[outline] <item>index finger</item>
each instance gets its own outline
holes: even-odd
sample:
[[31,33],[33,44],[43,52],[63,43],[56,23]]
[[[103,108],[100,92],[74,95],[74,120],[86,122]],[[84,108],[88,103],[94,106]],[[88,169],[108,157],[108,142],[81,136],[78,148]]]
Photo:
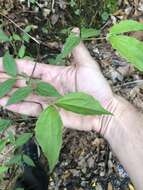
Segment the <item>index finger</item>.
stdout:
[[[62,67],[59,68],[59,66],[49,65],[44,64],[40,63],[37,63],[33,61],[29,60],[20,59],[16,59],[16,61],[18,72],[19,74],[24,73],[28,76],[30,76],[34,68],[35,63],[37,64],[33,74],[33,77],[38,78],[43,78],[41,77],[47,73],[53,73],[57,74],[58,71],[62,69]],[[0,61],[0,72],[5,72],[3,66],[3,59],[1,56]]]
[[[70,86],[70,80],[67,84],[68,79],[71,79],[71,72],[70,74],[68,70],[70,70],[69,66],[60,66],[37,63],[36,67],[32,76],[32,78],[37,79],[39,79],[45,82],[49,83],[55,87],[61,94],[63,94],[68,90],[64,87],[67,85],[68,87],[66,88],[69,88],[73,85],[71,84]],[[24,73],[28,76],[31,76],[31,74],[34,68],[35,62],[33,61],[28,60],[24,60],[20,59],[22,60],[16,60],[17,67],[18,71],[19,74]],[[25,82],[25,80],[17,80],[16,85],[16,87],[22,87],[26,85]],[[0,58],[0,69],[1,75],[4,74],[5,74],[4,71],[2,60],[2,58]],[[0,83],[3,82],[2,78],[1,80],[0,78]],[[9,77],[8,74],[7,76]]]

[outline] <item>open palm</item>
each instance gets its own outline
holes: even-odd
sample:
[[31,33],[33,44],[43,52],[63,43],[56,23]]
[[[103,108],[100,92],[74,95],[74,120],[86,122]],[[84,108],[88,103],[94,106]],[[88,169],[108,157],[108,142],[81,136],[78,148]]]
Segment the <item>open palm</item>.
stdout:
[[[57,66],[41,64],[39,63],[36,68],[33,77],[40,79],[45,82],[51,83],[61,94],[65,94],[71,92],[85,92],[95,97],[105,108],[112,99],[113,95],[111,89],[101,72],[97,63],[92,58],[82,42],[73,50],[72,55],[73,59],[70,66]],[[23,114],[29,115],[36,116],[42,111],[40,104],[43,107],[47,107],[48,101],[47,97],[43,97],[32,94],[26,100],[20,103],[13,105],[8,106],[7,109],[16,112]],[[90,116],[81,116],[61,109],[61,115],[65,126],[75,128],[81,130],[90,130],[93,128],[92,121],[96,121],[96,117]],[[27,60],[17,60],[18,73],[24,73],[29,76],[30,76],[34,66],[34,62]],[[6,74],[3,69],[2,62],[2,58],[0,58],[0,82],[2,82],[9,78]],[[22,80],[18,80],[13,90],[14,91],[21,87],[26,86],[26,81]],[[0,99],[0,105],[4,107],[8,99],[12,92],[4,97]],[[97,125],[94,130],[99,130]]]

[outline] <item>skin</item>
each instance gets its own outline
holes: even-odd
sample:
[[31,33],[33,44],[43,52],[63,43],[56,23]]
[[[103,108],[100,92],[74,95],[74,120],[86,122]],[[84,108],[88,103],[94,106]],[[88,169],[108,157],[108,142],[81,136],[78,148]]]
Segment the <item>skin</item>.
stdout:
[[[89,131],[94,130],[101,133],[106,139],[109,143],[114,152],[122,163],[129,174],[137,190],[142,190],[143,184],[143,168],[142,164],[143,156],[143,129],[142,125],[143,121],[143,117],[132,105],[122,98],[114,95],[109,85],[104,77],[101,72],[97,62],[92,58],[82,42],[72,51],[72,60],[70,66],[54,66],[52,65],[38,64],[34,73],[34,78],[37,78],[49,83],[50,83],[62,94],[79,91],[85,92],[95,97],[101,103],[104,108],[113,113],[113,116],[80,116],[80,115],[65,111],[61,109],[60,112],[65,127],[81,130]],[[19,103],[14,105],[7,106],[6,108],[12,111],[17,112],[23,114],[34,116],[38,116],[41,111],[41,107],[39,103],[44,107],[47,107],[48,103],[48,99],[44,97],[40,97],[35,95],[30,95],[26,100],[26,102]],[[29,76],[31,75],[34,64],[32,61],[24,60],[16,60],[17,65],[19,73],[24,73]],[[3,69],[2,62],[2,58],[0,58],[0,83],[6,80],[10,76],[7,76]],[[26,86],[25,81],[19,79],[13,89],[13,91],[21,87]],[[4,97],[0,99],[0,105],[4,107],[11,93]],[[76,28],[72,31],[79,35],[80,30]]]

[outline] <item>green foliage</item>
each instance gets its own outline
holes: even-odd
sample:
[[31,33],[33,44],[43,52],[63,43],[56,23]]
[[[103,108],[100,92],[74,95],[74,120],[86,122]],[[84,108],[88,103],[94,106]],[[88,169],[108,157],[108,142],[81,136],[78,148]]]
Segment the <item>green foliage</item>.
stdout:
[[118,51],[120,55],[124,58],[130,63],[134,65],[135,67],[141,71],[143,71],[143,53],[142,55],[143,49],[143,43],[136,39],[135,38],[123,35],[118,35],[127,32],[143,30],[143,24],[140,23],[132,20],[124,20],[126,21],[122,21],[112,27],[111,26],[110,32],[107,36],[108,41],[112,44],[112,47]]
[[[64,47],[61,53],[57,56],[55,62],[54,60],[54,64],[55,64],[59,63],[69,55],[75,47],[79,44],[81,40],[90,40],[90,38],[99,36],[100,32],[100,30],[98,30],[91,28],[83,28],[85,27],[81,28],[80,34],[78,35],[77,35],[71,31],[64,45]],[[69,32],[68,29],[67,31],[63,31],[65,32]]]
[[[6,105],[14,104],[24,100],[31,94],[34,93],[40,96],[56,97],[55,101],[54,101],[45,109],[42,112],[38,118],[36,125],[35,132],[35,136],[37,141],[41,147],[43,152],[48,160],[50,171],[52,171],[57,163],[62,145],[62,132],[63,124],[60,115],[58,111],[60,107],[61,108],[82,115],[100,115],[104,114],[108,115],[112,113],[110,113],[102,107],[100,103],[91,96],[87,94],[82,92],[70,93],[63,96],[57,91],[57,89],[50,84],[39,80],[32,80],[31,78],[27,78],[29,82],[26,87],[21,88],[14,92],[8,101]],[[137,68],[143,72],[143,54],[142,56],[143,48],[143,43],[136,39],[122,34],[133,31],[143,30],[143,24],[131,20],[127,21],[127,20],[119,23],[113,26],[107,36],[107,40],[112,44],[113,48],[119,52],[121,56],[125,58],[130,62]],[[57,57],[55,61],[57,63],[59,63],[69,55],[75,47],[79,44],[81,40],[87,40],[97,36],[100,34],[100,31],[93,28],[82,28],[79,36],[72,32],[71,31],[69,35],[65,42],[64,47],[62,51]],[[0,85],[0,97],[4,96],[12,90],[12,88],[16,82],[18,76],[17,71],[16,64],[12,56],[11,56],[8,51],[5,54],[3,61],[5,70],[7,74],[13,76],[13,78],[7,80]],[[20,147],[28,141],[33,135],[33,133],[26,133],[22,134],[15,138],[12,132],[8,132],[6,139],[1,139],[0,144],[0,151],[2,151],[7,141],[13,145],[16,149]],[[20,165],[24,163],[34,167],[33,161],[28,157],[22,153],[15,155],[9,160],[8,164],[16,164]],[[12,40],[19,41],[22,39],[21,47],[17,56],[21,58],[25,56],[26,47],[24,41],[29,43],[30,37],[28,33],[23,33],[25,34],[20,36],[15,34],[12,36]],[[10,124],[7,120],[0,120],[0,132],[3,132]],[[32,30],[32,26],[29,26],[24,29],[25,32],[29,32]],[[71,1],[72,6],[75,6],[73,1]],[[14,76],[12,71],[14,68]]]
[[9,99],[7,103],[7,105],[9,105],[13,104],[18,103],[23,100],[31,94],[33,89],[31,87],[27,86],[28,87],[24,87],[20,88],[14,92],[10,98]]
[[[37,141],[41,147],[43,152],[48,160],[51,173],[58,161],[62,144],[62,134],[63,124],[58,110],[61,108],[82,115],[94,115],[111,114],[101,106],[101,104],[91,96],[82,92],[72,93],[62,96],[55,87],[48,83],[28,78],[29,82],[26,87],[21,88],[15,91],[9,99],[7,105],[15,104],[26,99],[31,93],[41,96],[56,97],[56,100],[51,103],[39,116],[36,124],[35,135]],[[141,71],[143,71],[143,43],[134,38],[122,34],[136,31],[143,30],[143,24],[132,20],[125,20],[111,27],[107,39],[118,52],[123,57]],[[70,0],[69,5],[73,10],[75,18],[77,18],[77,25],[79,25],[79,14],[80,16],[80,23],[81,31],[79,36],[71,31],[71,27],[63,31],[64,34],[69,32],[69,35],[66,40],[62,51],[52,63],[59,63],[66,59],[75,47],[79,44],[81,40],[89,40],[100,35],[100,30],[89,27],[94,25],[93,17],[95,21],[95,18],[91,15],[95,15],[95,7],[89,7],[89,4],[93,4],[88,0],[79,1],[75,0]],[[18,34],[14,32],[11,36],[7,36],[0,28],[0,42],[8,43],[11,42],[15,49],[18,43],[18,48],[16,48],[17,54],[13,56],[6,50],[3,60],[4,71],[12,77],[1,84],[0,85],[0,98],[8,94],[12,89],[19,77],[17,70],[16,63],[13,57],[22,58],[26,56],[26,43],[30,43],[30,38],[32,38],[29,34],[35,26],[29,25],[23,29],[23,33]],[[12,124],[9,120],[1,119],[0,122],[0,133],[6,132],[6,137],[0,140],[0,153],[6,147],[7,142],[13,146],[15,151],[17,154],[12,156],[10,160],[6,164],[8,166],[15,165],[21,165],[24,163],[34,167],[33,161],[26,155],[22,152],[21,148],[33,135],[33,133],[25,133],[17,136],[10,131],[5,130]],[[117,0],[108,0],[104,3],[99,0],[99,7],[98,14],[103,24],[109,17],[111,12],[115,11],[117,6]],[[5,166],[0,166],[0,174],[2,174],[9,169]],[[82,11],[84,7],[88,7],[89,11],[83,16]],[[36,0],[28,0],[32,4],[36,3]],[[95,0],[91,1],[95,4]],[[85,28],[86,25],[90,28]],[[24,80],[26,79],[27,75]]]
[[9,79],[4,82],[0,84],[0,98],[1,98],[7,94],[7,93],[11,91],[16,82],[16,79]]
[[8,167],[4,166],[0,166],[0,175],[1,175],[8,170]]
[[58,112],[53,106],[50,106],[44,110],[40,115],[36,124],[35,132],[36,134],[36,138],[49,162],[50,171],[52,172],[52,171],[56,164],[58,160],[62,144],[62,128],[63,124],[62,123],[61,118]]
[[7,74],[11,75],[12,76],[16,76],[17,74],[16,62],[15,61],[13,57],[12,58],[12,54],[11,56],[8,51],[7,51],[4,56],[3,58],[3,62],[4,68]]
[[16,165],[21,165],[22,157],[22,155],[20,154],[15,154],[17,155],[13,155],[10,159],[9,162],[8,160],[6,164],[9,165],[18,164]]
[[108,20],[109,16],[108,11],[107,13],[106,11],[102,13],[101,17],[103,22],[106,22]]
[[12,131],[8,131],[7,134],[7,138],[10,143],[10,144],[15,145],[15,137]]
[[33,161],[34,160],[30,160],[32,159],[28,156],[22,153],[21,154],[17,154],[12,156],[9,161],[6,162],[7,165],[11,165],[15,164],[20,166],[24,163],[30,166],[35,167],[35,165]]
[[[118,1],[116,0],[79,0],[69,0],[71,1],[67,1],[67,7],[70,13],[70,17],[68,17],[68,20],[66,20],[69,26],[78,26],[79,28],[84,27],[92,27],[94,28],[102,25],[107,19],[113,13],[117,10],[118,6]],[[103,18],[104,15],[104,20]]]
[[10,40],[8,36],[3,32],[4,31],[0,29],[0,42],[9,42]]
[[17,34],[13,33],[12,35],[12,39],[15,41],[21,41],[22,40],[21,37]]
[[81,114],[86,115],[96,115],[107,114],[111,114],[102,107],[100,103],[91,96],[82,92],[78,92],[76,93],[70,93],[58,99],[55,104],[59,107],[63,108],[68,111],[70,111]]
[[19,58],[23,58],[25,54],[26,48],[23,44],[19,50],[18,55]]
[[36,0],[29,0],[30,3],[35,4],[36,2]]
[[0,140],[0,152],[4,149],[6,142],[5,140]]
[[[52,171],[56,164],[57,163],[60,152],[62,140],[62,122],[59,114],[56,109],[52,106],[50,106],[44,110],[40,115],[36,124],[36,130],[35,128],[36,138],[49,162],[50,171]],[[91,96],[88,95],[84,93],[70,93],[58,99],[55,103],[56,106],[63,108],[66,110],[70,111],[84,115],[91,115],[112,114],[108,112],[100,105],[100,103]]]
[[11,121],[10,120],[0,119],[0,132],[2,132],[6,129],[11,125]]
[[70,0],[70,6],[73,7],[76,5],[76,1],[74,0]]
[[112,45],[112,47],[118,51],[120,55],[132,64],[141,71],[143,71],[143,43],[136,39],[135,38],[122,35],[117,35],[119,36],[115,35],[117,36],[111,36],[109,39],[109,40]]
[[24,34],[22,36],[22,40],[28,43],[29,43],[30,39],[29,31],[30,33],[31,29],[32,31],[33,25],[30,25],[26,26],[24,30]]
[[25,155],[22,155],[23,162],[30,166],[35,167],[35,165],[32,159],[28,156],[24,154]]
[[26,33],[24,33],[23,37],[22,35],[22,40],[28,43],[29,43],[30,39],[29,35]]
[[30,133],[23,133],[25,134],[21,134],[20,137],[19,135],[15,142],[16,149],[17,148],[21,146],[27,142],[32,136],[34,134]]
[[[26,99],[30,94],[34,93],[40,96],[56,97],[55,101],[41,113],[37,121],[35,131],[35,135],[38,142],[41,147],[43,152],[47,158],[51,173],[58,161],[62,144],[62,128],[63,126],[61,118],[57,108],[62,108],[68,111],[83,115],[94,115],[111,114],[101,106],[101,104],[91,96],[85,93],[81,92],[67,94],[63,96],[54,88],[51,84],[43,82],[39,80],[27,80],[31,82],[26,85],[26,87],[20,88],[14,92],[7,102],[7,105],[18,103]],[[136,67],[142,71],[143,69],[143,58],[142,54],[143,48],[143,43],[134,38],[123,35],[120,34],[133,31],[143,30],[143,25],[135,21],[128,20],[130,21],[123,21],[116,25],[111,28],[109,33],[106,38],[119,53]],[[82,28],[79,36],[72,32],[71,31],[65,43],[62,51],[57,57],[55,61],[57,63],[59,63],[69,55],[75,47],[79,44],[81,40],[87,40],[97,36],[100,34],[100,31],[92,28]],[[11,75],[13,78],[8,79],[0,85],[0,98],[8,94],[12,89],[16,82],[18,76],[16,64],[14,59],[7,50],[4,56],[3,60],[4,68],[8,75]],[[25,133],[20,135],[15,138],[14,134],[8,131],[6,139],[0,139],[0,151],[2,151],[6,145],[7,141],[13,145],[15,149],[18,149],[30,139],[33,135],[33,133]],[[22,42],[21,47],[19,50],[18,55],[21,58],[25,56],[26,48],[24,41],[29,43],[30,37],[27,33],[31,31],[32,27],[30,25],[24,29],[25,33],[21,36],[14,34],[12,35],[11,40],[20,41]],[[33,162],[27,155],[21,154],[12,155],[14,156],[6,163],[10,165],[14,164],[21,165],[25,163],[31,166],[35,166]],[[0,132],[3,132],[10,124],[10,122],[6,120],[0,120]],[[74,1],[71,1],[74,7]]]
[[109,36],[111,35],[125,33],[125,32],[138,31],[143,30],[143,24],[133,20],[124,20],[120,22],[119,23],[114,25],[114,26],[111,27],[110,31]]
[[70,0],[70,3],[69,3],[72,8],[74,8],[74,14],[76,15],[80,15],[80,10],[77,6],[76,0]]
[[41,96],[44,96],[57,97],[61,96],[57,90],[51,85],[48,83],[46,83],[41,81],[37,81],[35,84],[34,81],[32,85],[35,85],[36,86],[34,90],[35,93]]
[[55,62],[58,63],[62,61],[62,59],[66,58],[73,49],[74,48],[79,44],[81,39],[80,38],[79,36],[75,35],[75,33],[71,32],[69,36],[66,40],[65,44],[64,45],[63,52],[62,50],[61,54],[59,54],[56,58]]
[[[111,114],[101,107],[101,104],[92,97],[84,93],[73,93],[62,96],[60,94],[51,84],[43,82],[39,80],[33,80],[29,79],[30,83],[25,87],[20,88],[13,93],[9,99],[6,105],[16,104],[28,97],[32,93],[42,96],[56,97],[57,99],[54,103],[45,109],[40,115],[36,124],[35,132],[36,134],[36,138],[44,153],[47,158],[49,163],[50,171],[52,172],[58,160],[62,144],[62,126],[63,126],[61,118],[55,106],[77,113],[85,115],[104,114]],[[86,40],[99,35],[99,31],[92,28],[83,28],[79,36],[75,35],[75,33],[71,32],[64,45],[63,51],[56,57],[56,62],[60,62],[67,57],[76,46],[80,43],[81,39]],[[4,68],[8,75],[12,75],[14,77],[7,80],[1,84],[0,89],[0,97],[4,96],[11,91],[16,82],[16,81],[19,76],[14,58],[7,51],[4,56],[3,60]],[[5,142],[7,141],[13,145],[14,149],[18,149],[24,144],[31,138],[33,134],[27,133],[22,134],[15,138],[14,134],[10,130],[7,134],[6,141],[2,140],[0,144],[1,146],[1,151],[5,146]],[[12,155],[14,156],[6,163],[9,165],[15,164],[20,165],[24,162],[29,165],[34,166],[33,161],[28,157],[22,153],[21,154]],[[25,33],[21,36],[14,34],[12,35],[11,40],[18,41],[24,40],[24,41],[29,42],[30,37],[27,33]],[[21,58],[25,56],[25,51],[26,49],[24,43],[22,41],[22,45],[23,44],[19,50],[18,55]],[[1,123],[2,126],[1,131],[5,129],[9,126],[8,122],[3,120]],[[30,32],[33,26],[29,26],[24,29],[25,32]]]
[[118,1],[116,0],[105,0],[104,11],[105,11],[109,14],[115,12],[117,9],[118,5]]
[[88,38],[95,37],[99,36],[100,32],[100,30],[97,30],[93,28],[81,28],[81,39],[83,40],[87,40]]

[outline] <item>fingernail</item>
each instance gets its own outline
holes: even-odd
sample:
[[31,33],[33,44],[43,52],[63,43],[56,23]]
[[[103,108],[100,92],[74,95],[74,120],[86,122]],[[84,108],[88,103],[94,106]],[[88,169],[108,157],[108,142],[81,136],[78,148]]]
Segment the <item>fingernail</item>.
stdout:
[[72,29],[72,32],[78,35],[80,35],[80,29],[77,27],[76,27]]

